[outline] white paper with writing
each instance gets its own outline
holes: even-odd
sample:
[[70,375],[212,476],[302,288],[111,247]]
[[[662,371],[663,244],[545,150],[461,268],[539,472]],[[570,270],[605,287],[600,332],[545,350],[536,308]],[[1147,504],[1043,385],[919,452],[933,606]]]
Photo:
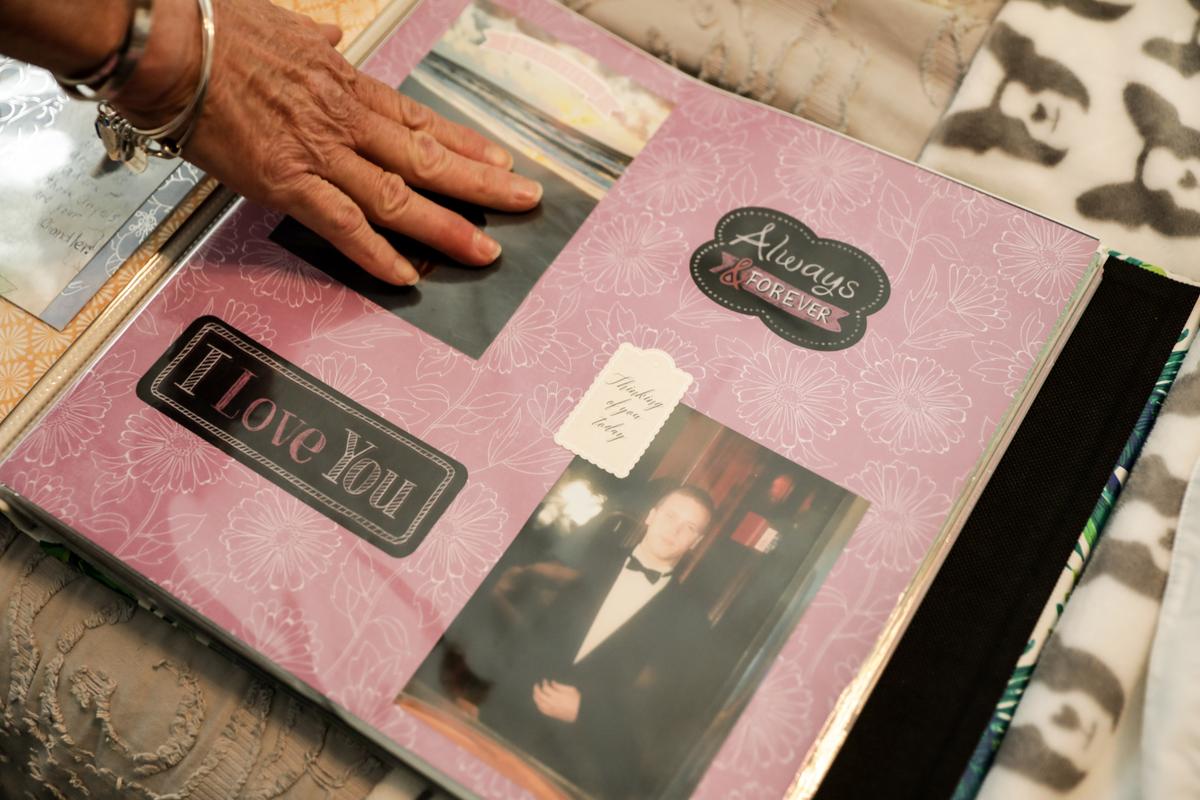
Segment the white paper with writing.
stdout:
[[693,380],[691,375],[676,367],[671,356],[662,350],[638,348],[628,343],[622,343],[556,433],[555,442],[619,478],[627,477],[680,401]]
[[[91,261],[103,253],[108,242],[129,223],[138,228],[139,239],[149,235],[160,220],[142,206],[179,164],[154,158],[144,173],[137,174],[108,160],[94,130],[95,104],[67,100],[46,71],[0,56],[0,232],[0,295],[39,318]],[[88,284],[92,295],[108,276],[104,273]],[[68,321],[60,314],[47,321],[59,328]],[[87,299],[81,296],[72,308],[75,312]],[[140,208],[143,219],[134,219]]]

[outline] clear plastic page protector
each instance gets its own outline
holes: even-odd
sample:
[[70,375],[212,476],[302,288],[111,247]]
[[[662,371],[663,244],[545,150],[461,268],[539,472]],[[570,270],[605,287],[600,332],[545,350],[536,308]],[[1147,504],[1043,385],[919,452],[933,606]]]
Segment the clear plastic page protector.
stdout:
[[812,125],[692,81],[549,1],[423,3],[366,62],[367,72],[500,140],[547,190],[538,210],[515,216],[453,204],[505,245],[497,265],[474,271],[395,239],[425,274],[411,289],[376,284],[298,224],[245,203],[238,207],[0,467],[0,481],[199,616],[210,633],[335,705],[362,730],[469,791],[485,797],[784,796],[842,695],[865,663],[891,645],[883,631],[929,554],[942,544],[1095,279],[1095,240]]

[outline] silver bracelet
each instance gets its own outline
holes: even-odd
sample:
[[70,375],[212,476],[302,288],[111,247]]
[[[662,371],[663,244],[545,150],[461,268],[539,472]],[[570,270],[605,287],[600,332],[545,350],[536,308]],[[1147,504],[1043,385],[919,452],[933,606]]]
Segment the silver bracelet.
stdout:
[[115,95],[129,80],[144,53],[151,30],[153,0],[131,0],[129,4],[131,13],[129,25],[124,38],[116,50],[93,73],[80,77],[66,77],[55,74],[56,80],[65,93],[76,99],[92,101]]
[[177,158],[196,127],[209,84],[213,60],[215,27],[212,0],[197,0],[201,16],[202,50],[202,64],[199,82],[190,102],[179,114],[165,124],[155,128],[143,129],[135,126],[106,100],[100,102],[95,126],[109,159],[127,164],[136,172],[144,170],[150,157],[169,159]]

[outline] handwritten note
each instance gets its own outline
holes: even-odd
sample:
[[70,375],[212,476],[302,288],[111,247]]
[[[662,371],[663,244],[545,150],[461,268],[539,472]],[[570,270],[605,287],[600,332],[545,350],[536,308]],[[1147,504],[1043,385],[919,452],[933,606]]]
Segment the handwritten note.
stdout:
[[622,343],[555,435],[555,442],[620,478],[626,478],[653,440],[692,382],[692,375],[676,367],[670,355],[660,350],[639,348],[627,343]]
[[[0,295],[39,317],[90,261],[100,256],[106,244],[126,223],[177,165],[159,160],[139,175],[108,161],[94,131],[95,104],[64,100],[52,78],[44,71],[0,57],[0,69],[14,84],[0,87],[0,109],[7,102],[13,106],[11,115],[0,114],[0,224]],[[152,221],[144,225],[143,237],[155,227]]]

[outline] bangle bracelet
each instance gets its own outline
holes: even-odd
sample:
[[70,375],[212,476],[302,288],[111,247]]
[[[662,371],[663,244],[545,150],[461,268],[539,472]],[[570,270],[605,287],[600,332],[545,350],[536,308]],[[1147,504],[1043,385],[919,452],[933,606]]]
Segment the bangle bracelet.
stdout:
[[113,96],[125,85],[135,70],[145,50],[151,29],[153,0],[130,0],[131,15],[129,25],[121,44],[102,64],[98,69],[83,77],[71,78],[55,75],[58,85],[72,98],[91,101]]
[[144,129],[135,126],[106,100],[99,104],[95,127],[110,160],[126,163],[138,173],[144,169],[150,157],[169,159],[177,158],[196,126],[207,91],[213,63],[215,26],[212,0],[197,0],[201,18],[202,52],[201,74],[195,91],[189,103],[178,115],[159,127]]

